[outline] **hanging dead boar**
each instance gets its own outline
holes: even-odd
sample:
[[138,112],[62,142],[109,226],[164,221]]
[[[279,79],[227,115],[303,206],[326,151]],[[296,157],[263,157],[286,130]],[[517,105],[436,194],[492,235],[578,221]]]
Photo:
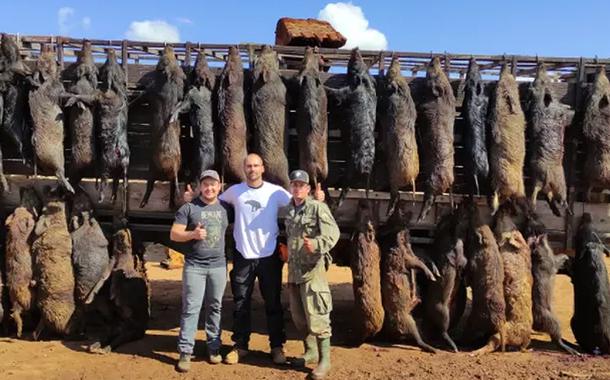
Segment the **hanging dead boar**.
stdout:
[[71,257],[72,253],[72,245],[66,219],[66,206],[61,189],[53,190],[45,189],[45,204],[34,231],[34,241],[32,247],[34,258],[34,276],[37,288],[37,305],[41,313],[41,318],[33,336],[36,341],[44,329],[48,331],[62,335],[69,335],[72,331],[72,319],[75,308],[74,296],[75,284]]
[[326,88],[330,95],[340,104],[344,104],[345,108],[346,122],[344,139],[349,145],[350,151],[345,182],[336,208],[340,207],[346,196],[352,182],[357,179],[366,179],[366,185],[367,197],[370,186],[370,178],[375,159],[375,131],[377,103],[376,82],[368,72],[368,68],[361,55],[359,49],[356,48],[352,50],[347,70],[347,86],[340,89]]
[[610,188],[610,83],[606,75],[606,71],[604,66],[599,66],[597,70],[596,76],[590,93],[586,103],[582,127],[582,131],[586,148],[585,171],[585,175],[587,182],[587,199],[589,199],[593,188],[605,189]]
[[489,167],[487,147],[487,116],[489,100],[483,80],[482,80],[479,68],[475,59],[471,57],[465,82],[463,108],[464,122],[464,144],[468,157],[467,164],[472,174],[474,189],[479,196],[480,192],[479,179],[486,181],[489,174]]
[[241,182],[245,180],[243,166],[247,153],[247,128],[244,111],[244,80],[243,67],[238,48],[231,46],[229,50],[227,61],[220,76],[218,90],[218,116],[219,124],[222,176],[224,181],[230,183]]
[[37,218],[40,214],[41,202],[34,189],[30,187],[20,188],[20,204],[6,220],[6,227],[7,231],[5,255],[6,271],[6,285],[10,299],[11,311],[10,315],[15,322],[17,329],[17,337],[22,337],[23,326],[22,313],[31,311],[35,302],[35,286],[33,276],[33,264],[32,251],[33,233]]
[[[80,101],[77,101],[68,108],[68,124],[71,136],[72,150],[72,159],[70,167],[70,181],[74,185],[78,184],[87,171],[92,169],[97,158],[94,125],[94,106]],[[71,73],[71,84],[68,92],[79,95],[95,95],[98,84],[98,70],[93,59],[90,40],[83,40],[82,49],[78,54],[76,63],[67,70]]]
[[521,197],[525,197],[523,175],[523,170],[525,155],[525,119],[519,99],[518,85],[510,71],[508,64],[504,64],[496,88],[490,116],[491,139],[489,156],[490,166],[492,198],[492,209],[494,214],[498,210],[500,203],[508,199]]
[[454,164],[454,137],[455,99],[451,85],[446,75],[443,71],[438,57],[434,57],[428,66],[424,89],[422,95],[422,102],[418,104],[417,113],[418,130],[420,135],[420,150],[422,154],[422,165],[421,170],[424,181],[424,201],[418,218],[418,222],[422,221],[427,215],[435,201],[435,197],[451,190],[454,180],[453,168]]
[[252,107],[254,138],[255,152],[261,154],[265,167],[264,177],[268,181],[287,188],[289,183],[288,176],[288,162],[286,154],[287,146],[287,111],[286,88],[279,72],[279,63],[277,53],[269,46],[265,45],[254,62],[252,96]]
[[180,140],[180,125],[178,120],[171,121],[171,114],[183,97],[185,74],[178,64],[172,47],[168,45],[164,49],[153,74],[152,82],[147,86],[144,96],[149,99],[152,115],[152,153],[149,170],[149,178],[144,196],[140,204],[141,208],[145,207],[153,190],[155,181],[160,178],[164,178],[170,180],[170,192],[169,207],[174,209],[176,192],[178,185],[178,173],[181,163]]
[[199,176],[205,170],[210,169],[214,166],[216,157],[213,109],[213,92],[215,88],[215,76],[208,67],[204,52],[200,51],[189,79],[189,89],[181,103],[179,103],[173,116],[172,121],[176,118],[178,113],[183,112],[188,112],[192,130],[194,137],[194,148],[195,152],[191,169],[190,178],[190,183],[196,186],[199,182]]
[[415,128],[416,116],[416,108],[410,92],[409,85],[401,73],[400,62],[396,56],[394,56],[384,82],[383,93],[379,115],[379,120],[389,175],[391,194],[391,199],[387,210],[388,216],[392,214],[400,198],[399,189],[410,185],[415,199],[415,181],[419,173],[419,157],[417,145]]
[[442,217],[438,223],[435,232],[431,255],[440,273],[439,279],[429,284],[424,304],[426,313],[432,326],[452,349],[454,352],[458,352],[457,347],[448,333],[451,327],[455,326],[463,314],[466,302],[466,291],[463,280],[463,272],[467,262],[464,252],[463,219],[463,214],[457,209]]
[[380,269],[380,254],[379,247],[376,241],[373,211],[364,199],[358,206],[357,231],[355,236],[353,253],[351,257],[351,265],[355,306],[355,323],[356,335],[354,339],[358,345],[380,332],[383,326],[384,312],[382,303]]
[[301,69],[296,78],[298,85],[298,99],[296,115],[296,120],[299,144],[299,168],[307,171],[313,182],[314,188],[320,183],[325,182],[328,175],[327,145],[328,137],[327,96],[320,78],[319,66],[320,62],[320,56],[312,47],[306,47]]
[[2,91],[0,111],[0,124],[4,133],[10,142],[25,161],[30,161],[32,157],[31,131],[32,127],[29,121],[29,112],[28,95],[29,89],[27,76],[31,75],[31,70],[26,66],[21,58],[20,52],[14,36],[10,36],[7,34],[2,34],[0,45],[0,86],[0,93]]
[[428,352],[436,353],[435,349],[423,341],[416,323],[410,312],[422,301],[417,294],[417,287],[414,270],[416,268],[423,270],[430,280],[434,281],[435,277],[425,265],[413,252],[409,240],[409,230],[405,228],[396,234],[396,246],[391,248],[383,254],[381,269],[381,282],[382,302],[385,314],[383,325],[383,331],[386,336],[396,339],[412,338],[421,349]]
[[113,304],[117,318],[112,325],[111,333],[102,340],[91,345],[88,351],[98,353],[108,353],[124,344],[144,337],[150,317],[150,290],[143,259],[143,247],[133,240],[131,232],[128,228],[122,228],[115,233],[112,240],[112,256],[109,266],[102,278],[90,293],[86,303],[90,303],[106,281],[110,280],[110,298]]
[[64,126],[63,121],[64,115],[60,106],[63,104],[63,98],[66,94],[59,76],[58,67],[55,59],[55,55],[46,44],[37,62],[32,84],[34,88],[29,94],[30,111],[33,122],[33,142],[36,159],[36,163],[42,170],[54,173],[57,177],[60,185],[73,193],[73,188],[66,178],[64,170]]
[[590,213],[584,213],[581,220],[575,239],[576,256],[571,260],[570,272],[574,289],[574,313],[570,322],[572,331],[580,347],[587,353],[593,353],[597,352],[606,355],[610,353],[610,286],[606,266],[603,258],[604,248],[592,224],[592,219]]
[[531,169],[532,185],[532,192],[530,196],[532,205],[535,209],[538,192],[542,191],[546,198],[553,213],[557,216],[561,215],[559,207],[565,208],[570,213],[567,202],[567,191],[563,165],[564,145],[564,134],[566,126],[572,121],[573,113],[569,107],[560,103],[551,86],[551,82],[544,65],[541,61],[538,66],[536,78],[529,88],[529,105],[528,109],[529,123],[528,133],[529,141],[528,147],[531,151],[529,155],[529,165]]
[[547,234],[543,234],[529,238],[532,255],[532,268],[533,280],[532,297],[533,329],[537,331],[545,332],[549,334],[553,343],[563,350],[575,356],[578,352],[565,344],[562,339],[559,321],[552,308],[552,304],[554,284],[554,279],[558,270],[563,268],[569,257],[564,254],[555,255],[549,244]]

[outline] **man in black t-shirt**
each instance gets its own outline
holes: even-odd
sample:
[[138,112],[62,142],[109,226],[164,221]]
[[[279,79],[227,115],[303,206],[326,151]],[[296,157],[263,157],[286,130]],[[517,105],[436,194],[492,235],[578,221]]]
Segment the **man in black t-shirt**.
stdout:
[[227,272],[225,254],[225,232],[228,224],[233,222],[233,212],[231,206],[217,198],[221,187],[218,172],[211,170],[205,170],[200,177],[200,196],[185,204],[176,212],[175,221],[171,228],[170,237],[173,241],[185,243],[186,247],[183,276],[182,309],[178,347],[181,356],[176,368],[183,373],[190,369],[190,359],[193,351],[200,311],[203,305],[206,305],[205,325],[209,362],[215,364],[222,362],[220,351],[221,342],[220,338],[221,332],[220,324],[222,299],[227,281]]

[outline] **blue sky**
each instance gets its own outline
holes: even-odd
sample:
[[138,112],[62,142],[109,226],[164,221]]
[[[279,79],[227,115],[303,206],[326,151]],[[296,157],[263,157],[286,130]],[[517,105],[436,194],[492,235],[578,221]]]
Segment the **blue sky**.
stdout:
[[[610,33],[608,28],[610,12],[610,1],[597,0],[563,1],[508,0],[500,1],[418,1],[406,0],[402,1],[352,1],[353,5],[360,7],[370,26],[384,34],[388,42],[388,50],[490,54],[531,54],[565,56],[610,56]],[[246,42],[273,43],[275,24],[280,17],[286,16],[299,18],[316,17],[329,1],[212,1],[180,0],[172,2],[116,0],[97,1],[37,0],[24,1],[4,0],[0,2],[1,31],[24,34],[61,34],[77,37],[124,39],[132,21],[161,20],[176,28],[182,41],[218,43],[241,43]],[[63,27],[59,25],[58,12],[61,8],[71,8],[64,15]]]

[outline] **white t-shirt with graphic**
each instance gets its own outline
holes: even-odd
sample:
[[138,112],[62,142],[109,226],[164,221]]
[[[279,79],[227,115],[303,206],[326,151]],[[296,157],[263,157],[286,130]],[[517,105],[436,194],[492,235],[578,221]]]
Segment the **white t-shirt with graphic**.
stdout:
[[261,187],[253,188],[244,183],[237,184],[232,186],[218,197],[222,200],[234,206],[235,218],[233,235],[235,239],[237,249],[245,259],[257,259],[272,255],[275,249],[279,232],[278,221],[278,211],[290,202],[291,194],[282,187],[264,181]]

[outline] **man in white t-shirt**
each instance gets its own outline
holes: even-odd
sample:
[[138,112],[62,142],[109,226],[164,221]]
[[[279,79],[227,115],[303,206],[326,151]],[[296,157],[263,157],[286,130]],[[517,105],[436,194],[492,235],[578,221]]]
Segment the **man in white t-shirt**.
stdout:
[[[235,305],[234,309],[233,334],[234,348],[225,356],[225,363],[234,364],[248,354],[248,347],[251,330],[251,300],[255,279],[258,278],[260,291],[264,300],[271,352],[274,363],[281,364],[286,362],[283,345],[286,341],[281,297],[282,269],[283,263],[276,252],[277,238],[279,233],[278,220],[278,211],[288,204],[291,198],[290,193],[281,187],[262,180],[264,165],[261,157],[256,154],[249,154],[244,161],[244,169],[247,181],[232,186],[219,196],[219,199],[233,206],[235,211],[235,219],[233,232],[237,250],[233,258],[233,268],[230,274],[232,292]],[[195,193],[189,187],[183,197],[188,202],[194,197]],[[316,191],[315,198],[322,201],[324,197],[323,191]]]

